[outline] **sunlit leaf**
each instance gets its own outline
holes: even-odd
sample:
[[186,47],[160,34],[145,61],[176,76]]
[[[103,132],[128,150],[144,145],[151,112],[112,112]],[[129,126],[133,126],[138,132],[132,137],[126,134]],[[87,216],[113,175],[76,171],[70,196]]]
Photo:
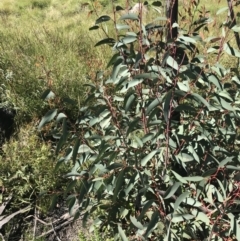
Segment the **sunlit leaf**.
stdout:
[[145,166],[148,162],[149,161],[151,160],[158,151],[156,150],[153,151],[146,156],[141,160],[141,166]]
[[183,200],[191,194],[189,192],[185,192],[181,194],[176,200],[174,204],[174,211],[176,211]]
[[122,241],[128,241],[128,238],[127,238],[125,233],[120,225],[118,225],[118,231]]
[[177,191],[181,184],[180,182],[175,182],[174,185],[168,188],[163,198],[166,199],[171,198],[175,193]]
[[224,7],[220,9],[216,12],[217,15],[228,10],[228,7]]
[[128,14],[124,14],[126,15],[121,16],[120,20],[139,20],[138,16],[136,14],[130,13]]

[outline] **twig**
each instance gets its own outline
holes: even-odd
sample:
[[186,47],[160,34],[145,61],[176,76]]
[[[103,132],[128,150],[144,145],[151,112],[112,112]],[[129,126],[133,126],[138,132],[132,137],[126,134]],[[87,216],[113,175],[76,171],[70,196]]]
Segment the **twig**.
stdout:
[[53,223],[51,223],[53,231],[58,241],[62,241],[61,240],[58,236],[53,225]]
[[33,234],[33,241],[35,240],[36,233],[37,219],[36,212],[36,208],[35,206],[34,215],[34,221]]
[[46,236],[50,234],[56,230],[57,230],[71,223],[72,221],[73,223],[74,218],[73,217],[71,218],[67,221],[52,229],[44,233],[37,237],[38,240],[40,238]]

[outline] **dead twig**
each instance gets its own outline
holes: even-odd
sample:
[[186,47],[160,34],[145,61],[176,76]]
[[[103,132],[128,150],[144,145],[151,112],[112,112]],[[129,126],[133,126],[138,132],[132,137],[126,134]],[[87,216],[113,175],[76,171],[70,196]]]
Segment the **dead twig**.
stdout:
[[73,217],[71,218],[65,222],[54,228],[53,228],[50,230],[42,234],[35,238],[37,238],[38,239],[42,237],[47,236],[53,232],[54,232],[59,229],[66,226],[72,222],[73,222],[74,218]]

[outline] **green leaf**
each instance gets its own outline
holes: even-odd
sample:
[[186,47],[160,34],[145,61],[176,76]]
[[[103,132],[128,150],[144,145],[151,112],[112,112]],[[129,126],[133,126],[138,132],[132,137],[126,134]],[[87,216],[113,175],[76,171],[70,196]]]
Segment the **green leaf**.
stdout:
[[[155,21],[153,22],[158,21],[167,21],[167,18],[165,17],[158,17],[152,21]],[[154,26],[155,26],[155,25],[154,24]]]
[[184,178],[174,171],[172,169],[171,171],[179,182],[186,184],[188,183]]
[[171,89],[166,95],[164,105],[164,117],[167,124],[169,121],[170,106],[172,99],[173,96],[171,95],[173,94]]
[[38,126],[38,130],[40,130],[44,125],[52,120],[53,120],[57,113],[57,109],[53,109],[53,110],[48,111],[45,115],[40,122]]
[[168,188],[163,198],[166,199],[171,198],[175,193],[177,191],[181,184],[180,182],[175,182],[174,185]]
[[237,166],[227,165],[226,168],[230,170],[238,170],[239,172],[240,168],[239,166]]
[[134,216],[130,216],[130,219],[134,226],[141,230],[145,229],[144,228],[144,226],[138,221],[137,220]]
[[143,82],[143,79],[133,79],[133,80],[128,82],[128,83],[124,85],[120,92],[120,93],[124,93],[130,88],[134,87],[139,84]]
[[118,231],[122,241],[128,241],[128,240],[125,233],[120,225],[118,225]]
[[109,21],[111,19],[108,15],[104,15],[100,17],[96,20],[95,25],[99,24],[103,22]]
[[116,6],[116,11],[120,11],[124,10],[121,6],[117,5],[119,6]]
[[59,113],[56,119],[56,122],[58,122],[65,118],[67,118],[67,116],[63,113]]
[[240,52],[237,50],[231,47],[229,43],[224,43],[223,48],[224,51],[228,54],[232,56],[234,56],[240,58]]
[[45,90],[43,94],[41,95],[41,99],[46,100],[52,99],[56,96],[55,95],[50,89],[46,89],[48,90]]
[[190,195],[190,192],[185,192],[181,194],[176,200],[174,204],[174,211],[176,211],[183,200]]
[[146,156],[141,160],[141,166],[145,166],[149,160],[151,160],[153,157],[158,151],[159,150],[155,150],[153,151]]
[[75,163],[78,152],[78,151],[80,144],[80,139],[77,139],[74,146],[72,157],[73,163]]
[[125,113],[127,113],[131,108],[136,98],[136,95],[132,94],[128,95],[127,94],[125,98],[127,99],[123,102],[125,102],[124,105]]
[[222,7],[224,8],[219,9],[216,14],[217,15],[228,10],[230,8],[226,7]]
[[105,44],[112,46],[115,44],[115,39],[111,38],[108,38],[104,39],[100,41],[95,44],[95,47]]
[[72,191],[72,189],[76,186],[77,182],[76,178],[75,180],[70,181],[67,186],[65,192],[66,193],[70,193],[68,192]]
[[236,240],[240,240],[240,228],[238,222],[238,221],[232,213],[227,213],[228,216],[230,220],[231,231],[233,232],[236,237]]
[[193,25],[196,25],[204,23],[208,20],[209,20],[209,18],[203,17],[201,17],[201,18],[195,21],[194,21]]
[[228,157],[226,158],[219,163],[219,167],[224,167],[227,163],[232,161],[233,159],[233,157]]
[[91,27],[90,26],[89,31],[100,29],[99,28],[99,26],[96,25]]
[[171,67],[176,70],[179,70],[179,67],[177,62],[169,55],[168,55],[166,59],[166,63]]
[[199,211],[196,209],[192,209],[192,214],[197,218],[195,219],[201,221],[207,225],[211,224],[210,223],[210,220],[208,216],[204,213]]
[[182,41],[182,40],[187,43],[191,43],[195,44],[196,42],[196,40],[194,38],[187,36],[182,35],[177,38],[180,38],[178,39]]
[[194,176],[190,177],[182,177],[186,180],[189,181],[198,182],[203,180],[203,177],[199,176]]
[[163,6],[162,5],[161,1],[154,1],[152,4],[152,6],[159,7]]
[[198,94],[194,93],[190,95],[198,102],[201,102],[203,104],[208,108],[209,108],[209,103],[201,96]]
[[146,202],[140,214],[137,219],[137,220],[141,220],[149,209],[151,208],[153,203],[154,203],[154,200],[150,200]]
[[182,201],[184,202],[184,203],[191,206],[198,207],[202,206],[202,203],[195,199],[190,197],[188,197]]
[[149,115],[152,110],[159,105],[160,105],[161,101],[161,99],[159,98],[157,98],[151,102],[150,105],[149,104],[146,111],[146,115]]
[[137,39],[137,37],[135,36],[130,36],[132,35],[128,36],[127,36],[121,39],[120,42],[124,43],[125,45],[131,43],[135,42]]
[[122,16],[121,16],[120,20],[139,20],[139,19],[138,15],[131,13],[127,14],[126,14]]
[[157,211],[159,210],[155,211],[152,215],[151,219],[147,226],[147,229],[145,233],[144,237],[147,238],[155,228],[158,222],[159,216],[159,211]]
[[174,214],[172,215],[171,216],[171,220],[173,223],[177,223],[189,220],[194,218],[194,216],[190,214]]
[[130,26],[125,24],[116,24],[116,29],[119,30],[124,30],[122,29],[126,30],[124,29],[130,29]]
[[223,108],[227,110],[235,112],[234,108],[227,102],[222,98],[220,98],[220,101]]
[[139,74],[133,77],[136,79],[148,79],[152,80],[158,78],[159,78],[159,74],[158,74],[154,72],[149,72],[151,73],[147,73]]
[[236,26],[234,26],[230,29],[233,30],[235,32],[240,32],[240,26],[234,25]]
[[115,202],[119,193],[120,189],[121,190],[123,182],[124,182],[124,178],[125,170],[124,168],[119,174],[116,181],[116,185],[114,191],[113,197],[113,201]]
[[206,171],[201,175],[204,177],[209,177],[217,172],[218,169],[216,168],[212,168]]
[[220,89],[218,90],[222,90],[222,88],[221,84],[219,80],[214,74],[210,74],[208,77],[208,80],[212,83],[218,88]]

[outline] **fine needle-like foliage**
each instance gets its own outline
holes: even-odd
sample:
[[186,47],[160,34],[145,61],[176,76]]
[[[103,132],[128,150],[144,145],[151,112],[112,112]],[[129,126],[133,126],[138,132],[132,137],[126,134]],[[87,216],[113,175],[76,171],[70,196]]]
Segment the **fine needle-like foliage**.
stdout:
[[[234,47],[234,32],[240,31],[239,26],[231,26],[231,19],[228,15],[220,26],[218,35],[203,38],[201,30],[206,30],[211,20],[207,15],[196,17],[200,1],[189,1],[184,23],[173,23],[172,28],[178,28],[178,35],[176,39],[166,39],[167,20],[161,10],[161,3],[157,1],[149,3],[139,4],[138,12],[122,11],[125,7],[113,5],[113,12],[111,16],[104,15],[97,17],[95,25],[89,30],[105,32],[106,36],[94,46],[108,45],[114,51],[107,67],[111,70],[109,77],[103,72],[97,72],[95,80],[88,84],[85,103],[79,110],[79,116],[75,124],[70,125],[67,116],[56,109],[50,110],[42,119],[39,125],[39,130],[48,122],[52,122],[52,134],[57,140],[55,152],[58,159],[57,167],[63,163],[72,162],[72,170],[65,175],[69,182],[66,191],[70,214],[77,217],[82,214],[84,223],[93,215],[95,219],[93,225],[104,231],[108,230],[117,240],[228,240],[240,240],[239,215],[239,202],[240,190],[239,177],[240,165],[238,128],[240,113],[239,87],[240,83],[237,68],[230,68],[221,64],[222,56],[231,55],[233,60],[240,58],[240,51]],[[108,36],[107,28],[113,24],[116,36]],[[223,16],[227,13],[224,8],[217,12]],[[157,16],[148,23],[149,16]]]

